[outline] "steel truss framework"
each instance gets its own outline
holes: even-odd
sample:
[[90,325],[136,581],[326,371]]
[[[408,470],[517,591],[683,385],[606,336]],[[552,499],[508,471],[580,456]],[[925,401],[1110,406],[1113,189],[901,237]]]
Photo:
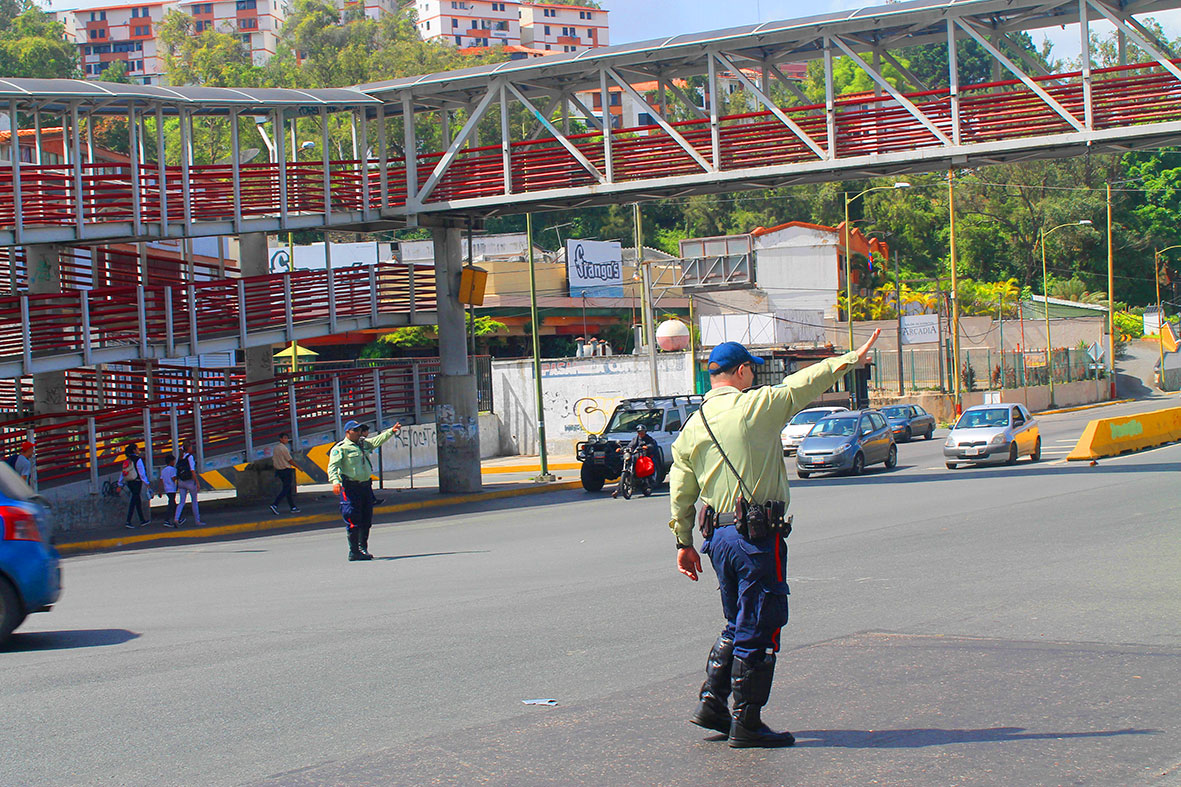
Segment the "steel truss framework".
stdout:
[[[21,162],[14,134],[11,161],[0,173],[0,245],[173,237],[325,227],[382,228],[543,209],[763,187],[1176,143],[1181,137],[1181,63],[1135,16],[1181,6],[1180,0],[969,0],[957,3],[910,2],[823,16],[328,91],[246,90],[112,86],[56,80],[0,82],[0,102],[15,127],[23,122],[38,135],[46,119],[66,128],[65,162]],[[1008,34],[1062,25],[1076,25],[1083,55],[1079,71],[1047,75],[1003,45]],[[239,124],[231,121],[225,164],[194,164],[193,122],[205,116],[254,119],[269,141],[270,161],[242,164]],[[127,117],[131,152],[127,163],[96,162],[81,120],[97,114]],[[1133,40],[1152,60],[1100,69],[1092,67],[1090,26],[1099,19],[1115,25],[1122,43]],[[950,65],[946,87],[923,85],[894,55],[928,43],[946,47]],[[956,48],[974,41],[993,59],[993,78],[984,84],[961,84]],[[822,60],[826,92],[823,103],[810,102],[781,66]],[[832,62],[846,57],[875,83],[873,93],[837,96]],[[180,118],[180,165],[147,161],[144,141],[154,131],[156,149],[165,150],[164,118]],[[316,162],[299,161],[293,120],[318,118],[322,157]],[[640,128],[619,128],[610,122],[611,93],[627,96],[653,122]],[[351,122],[353,155],[347,161],[329,158],[329,120],[343,113]],[[740,84],[747,107],[723,115],[721,79]],[[423,151],[416,134],[432,122],[442,129],[444,150]],[[786,107],[770,97],[777,83],[803,103]],[[509,116],[518,107],[534,118],[532,128],[515,128]],[[892,66],[908,83],[901,90],[883,76],[883,64]],[[486,145],[491,126],[498,126],[499,143]],[[643,94],[633,85],[655,85]]]

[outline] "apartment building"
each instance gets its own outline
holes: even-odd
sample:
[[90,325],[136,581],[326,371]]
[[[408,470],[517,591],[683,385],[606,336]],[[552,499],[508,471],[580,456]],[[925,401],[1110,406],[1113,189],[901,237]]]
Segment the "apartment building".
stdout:
[[418,31],[423,40],[442,40],[459,47],[521,46],[521,3],[507,0],[418,0],[415,5]]
[[282,0],[219,0],[215,2],[193,2],[189,0],[179,0],[174,7],[194,18],[194,34],[199,34],[207,30],[213,30],[234,35],[248,48],[256,65],[263,65],[277,52],[279,35],[289,9]]
[[576,52],[609,45],[608,26],[608,11],[588,6],[559,5],[543,3],[521,3],[520,8],[520,26],[523,44],[540,50],[563,52]]
[[99,78],[115,61],[125,62],[129,78],[134,82],[145,84],[159,84],[164,70],[164,64],[157,47],[156,30],[171,3],[156,2],[131,5],[118,5],[57,12],[55,17],[64,24],[67,39],[78,45],[82,70],[86,78]]

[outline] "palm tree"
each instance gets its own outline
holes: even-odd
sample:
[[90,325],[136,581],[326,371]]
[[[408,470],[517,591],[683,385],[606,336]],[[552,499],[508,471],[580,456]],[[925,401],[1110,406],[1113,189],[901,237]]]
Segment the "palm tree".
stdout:
[[1101,304],[1107,302],[1107,294],[1103,292],[1089,292],[1082,280],[1075,276],[1067,280],[1054,280],[1049,287],[1049,295],[1058,299],[1090,304]]

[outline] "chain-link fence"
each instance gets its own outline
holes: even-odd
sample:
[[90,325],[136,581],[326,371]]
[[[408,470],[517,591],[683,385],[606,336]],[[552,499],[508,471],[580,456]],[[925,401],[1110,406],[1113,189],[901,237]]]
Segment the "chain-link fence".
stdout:
[[[1018,352],[1008,351],[1002,352],[986,349],[961,350],[959,370],[962,390],[968,391],[1048,385],[1051,372],[1056,384],[1106,377],[1105,365],[1093,361],[1085,349],[1060,349],[1052,352],[1049,365],[1045,351]],[[941,353],[938,349],[905,349],[900,353],[875,348],[873,355],[874,364],[871,377],[871,387],[888,391],[898,391],[900,370],[905,390],[952,390],[954,386],[952,355],[950,350]]]

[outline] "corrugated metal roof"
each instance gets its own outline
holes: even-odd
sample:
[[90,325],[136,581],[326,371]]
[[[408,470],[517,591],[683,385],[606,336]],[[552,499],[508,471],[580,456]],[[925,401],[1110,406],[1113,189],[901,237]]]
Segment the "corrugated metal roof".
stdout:
[[306,90],[279,88],[169,87],[145,85],[135,85],[71,79],[0,79],[0,100],[30,100],[47,104],[46,109],[62,108],[72,102],[96,104],[110,102],[120,105],[131,103],[163,103],[166,107],[191,109],[200,112],[204,109],[226,109],[238,106],[256,108],[310,107],[357,107],[378,105],[381,101],[354,88],[337,88]]

